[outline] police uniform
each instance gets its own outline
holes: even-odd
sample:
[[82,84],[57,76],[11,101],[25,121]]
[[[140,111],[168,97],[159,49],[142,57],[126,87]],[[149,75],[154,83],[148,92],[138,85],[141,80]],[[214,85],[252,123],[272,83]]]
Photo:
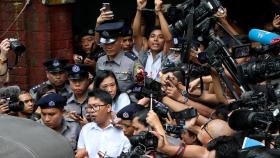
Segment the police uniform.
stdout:
[[[62,135],[68,139],[73,149],[76,149],[78,137],[80,132],[81,128],[79,124],[75,122],[67,122],[64,118],[62,121],[61,128],[59,132]],[[55,93],[52,93],[45,96],[38,100],[39,101],[35,104],[41,107],[41,109],[48,108],[56,108],[63,109],[66,104],[66,98],[60,95]],[[44,124],[42,120],[39,120],[40,123]]]
[[[46,67],[47,71],[52,72],[59,72],[64,71],[64,68],[65,66],[68,62],[68,60],[64,59],[51,59],[47,61],[42,64]],[[38,99],[37,98],[37,92],[41,89],[47,86],[48,85],[54,85],[48,80],[31,88],[29,92],[34,100]],[[63,87],[57,88],[56,86],[55,88],[57,93],[63,96],[68,98],[71,92],[71,91],[70,87],[68,83],[64,83]]]
[[[85,98],[82,102],[78,102],[74,93],[71,93],[70,97],[67,100],[67,105],[63,108],[68,112],[74,111],[80,116],[85,116],[86,114],[86,110],[88,98],[88,91],[86,91]],[[71,80],[77,80],[85,78],[88,78],[89,68],[89,66],[84,64],[75,64],[73,65],[69,65],[65,67],[65,69],[68,73],[68,78]],[[73,121],[72,119],[68,118],[67,117],[67,121]]]
[[134,103],[132,103],[128,105],[123,108],[117,113],[117,117],[123,120],[132,120],[134,114],[144,109],[145,109],[145,107],[141,105]]
[[[134,83],[134,79],[137,71],[140,67],[142,67],[138,61],[138,60],[137,56],[130,52],[125,52],[120,50],[116,56],[113,60],[109,60],[108,56],[106,55],[99,58],[96,65],[96,71],[101,70],[111,70],[115,74],[118,81],[119,87],[122,92],[124,92],[128,90]],[[100,33],[100,43],[104,45],[105,44],[110,44],[116,42],[116,41],[121,35],[124,24],[123,22],[108,22],[110,23],[106,23],[99,25],[96,29],[96,31]]]

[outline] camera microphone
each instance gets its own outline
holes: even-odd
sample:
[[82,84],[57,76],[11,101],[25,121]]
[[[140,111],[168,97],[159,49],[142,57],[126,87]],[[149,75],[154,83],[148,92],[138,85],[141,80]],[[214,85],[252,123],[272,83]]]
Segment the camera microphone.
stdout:
[[255,41],[260,43],[264,45],[271,45],[277,43],[279,40],[280,42],[280,35],[279,35],[275,33],[269,32],[264,30],[256,29],[251,29],[249,32],[249,38],[251,41]]
[[231,128],[235,130],[241,130],[248,129],[248,128],[250,125],[251,124],[247,122],[249,121],[245,121],[248,120],[249,116],[251,113],[251,111],[249,110],[241,109],[243,110],[239,110],[233,111],[228,120],[228,123],[230,127]]

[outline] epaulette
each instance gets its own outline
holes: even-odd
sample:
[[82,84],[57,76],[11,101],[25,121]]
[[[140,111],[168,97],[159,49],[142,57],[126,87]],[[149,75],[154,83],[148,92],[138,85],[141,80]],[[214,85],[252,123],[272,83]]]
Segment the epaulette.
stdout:
[[125,52],[125,56],[129,58],[134,61],[138,59],[138,57],[132,52]]
[[97,57],[97,59],[107,54],[103,51],[102,52],[98,52]]
[[46,81],[33,87],[31,89],[35,94],[38,90],[39,89],[44,86],[48,84],[47,83]]

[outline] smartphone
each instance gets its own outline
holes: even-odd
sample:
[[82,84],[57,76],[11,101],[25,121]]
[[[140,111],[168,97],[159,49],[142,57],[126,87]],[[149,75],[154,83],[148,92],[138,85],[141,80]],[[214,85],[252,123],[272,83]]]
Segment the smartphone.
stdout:
[[102,3],[102,7],[106,8],[104,10],[105,12],[110,11],[111,11],[110,3]]

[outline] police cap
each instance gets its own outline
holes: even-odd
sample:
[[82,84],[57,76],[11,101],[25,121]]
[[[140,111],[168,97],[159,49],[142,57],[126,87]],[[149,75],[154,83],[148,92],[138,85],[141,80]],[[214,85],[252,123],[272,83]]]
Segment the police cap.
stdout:
[[69,65],[65,67],[65,68],[68,73],[68,78],[74,80],[82,79],[87,78],[88,78],[89,68],[89,66],[84,64],[71,64],[73,65]]
[[137,112],[143,110],[144,108],[143,106],[135,103],[132,103],[128,105],[123,108],[117,113],[117,117],[122,119],[125,120],[132,120],[133,115]]
[[89,35],[90,36],[94,36],[95,34],[95,30],[91,28],[83,28],[79,34],[79,39],[80,39],[85,36]]
[[64,69],[65,65],[69,62],[68,61],[67,59],[58,59],[54,58],[56,59],[51,59],[44,62],[43,64],[47,69],[50,72],[59,72],[64,71]]
[[66,105],[66,101],[67,101],[65,97],[61,96],[60,94],[55,93],[51,93],[43,97],[37,101],[36,105],[41,107],[42,109],[47,108],[62,108]]
[[122,29],[124,25],[124,22],[120,21],[115,22],[111,21],[104,23],[96,27],[95,31],[100,33],[100,43],[103,44],[107,44],[114,43],[117,39],[117,38],[121,36],[122,32]]

